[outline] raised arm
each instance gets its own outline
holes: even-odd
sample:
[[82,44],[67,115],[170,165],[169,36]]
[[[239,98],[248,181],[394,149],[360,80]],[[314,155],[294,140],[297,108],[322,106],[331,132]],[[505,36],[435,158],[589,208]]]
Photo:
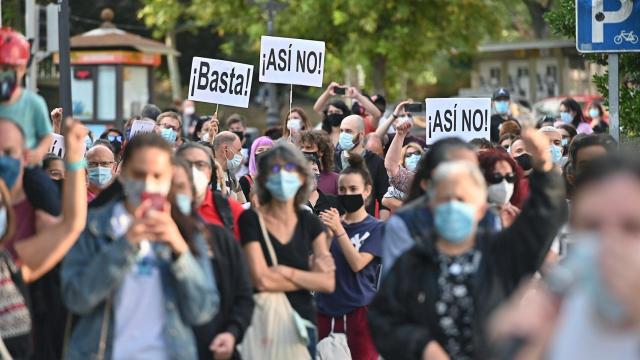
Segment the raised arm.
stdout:
[[67,121],[66,149],[65,160],[68,167],[63,187],[62,220],[29,238],[15,244],[16,251],[23,263],[22,270],[25,282],[32,282],[45,274],[61,260],[73,245],[85,226],[87,213],[85,167],[81,164],[85,137],[88,130],[78,122]]
[[356,87],[348,87],[346,95],[359,102],[366,110],[368,112],[372,115],[373,119],[372,127],[377,127],[379,119],[383,115],[380,111],[370,99],[360,93]]
[[384,164],[388,174],[390,178],[397,175],[402,161],[402,149],[404,141],[407,135],[411,128],[411,123],[405,123],[400,125],[396,129],[397,131],[390,145],[385,158]]
[[327,87],[325,90],[319,97],[312,108],[318,113],[322,114],[327,103],[330,97],[335,95],[334,91],[333,90],[336,86],[340,86],[339,84],[335,82],[331,82]]
[[398,104],[391,116],[386,119],[383,123],[378,126],[375,132],[377,135],[384,139],[388,131],[391,126],[402,113],[404,113],[404,105],[410,103],[412,100],[409,99],[401,102]]

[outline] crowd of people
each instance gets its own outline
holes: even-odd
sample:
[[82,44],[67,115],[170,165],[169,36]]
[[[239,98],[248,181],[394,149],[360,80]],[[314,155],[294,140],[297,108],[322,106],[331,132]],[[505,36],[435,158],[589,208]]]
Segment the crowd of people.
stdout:
[[[197,116],[195,103],[185,100],[178,109],[164,111],[149,103],[121,129],[109,128],[97,137],[59,108],[49,109],[41,96],[21,86],[29,58],[29,44],[20,33],[0,29],[0,346],[1,359],[382,359],[637,359],[640,355],[640,176],[640,162],[622,152],[607,132],[603,106],[594,103],[586,114],[571,97],[561,102],[558,119],[542,119],[534,129],[511,116],[509,90],[501,88],[495,91],[489,137],[466,142],[452,136],[429,145],[411,132],[420,114],[407,111],[411,100],[401,101],[389,113],[385,98],[331,82],[312,108],[323,118],[317,125],[302,107],[292,107],[279,125],[252,137],[242,116]],[[54,133],[65,135],[64,155],[49,153]],[[153,132],[133,133],[135,121],[154,122]]]

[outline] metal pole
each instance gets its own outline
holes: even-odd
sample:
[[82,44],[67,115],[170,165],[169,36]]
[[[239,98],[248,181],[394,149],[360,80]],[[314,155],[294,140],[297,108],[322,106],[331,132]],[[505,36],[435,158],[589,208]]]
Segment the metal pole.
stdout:
[[69,31],[69,7],[68,0],[58,0],[59,7],[59,72],[60,76],[59,83],[59,89],[60,105],[63,109],[64,113],[64,117],[68,116],[72,116],[71,76],[70,65],[70,54]]
[[619,56],[616,52],[608,55],[608,76],[609,98],[609,111],[610,133],[617,142],[620,142],[619,106]]
[[[276,126],[280,123],[279,114],[279,106],[277,92],[277,88],[275,84],[271,83],[267,86],[268,92],[268,96],[267,119],[266,117],[267,126],[271,127]],[[268,35],[273,35],[273,24],[274,10],[270,3],[267,8],[268,10]]]
[[34,0],[26,0],[25,5],[25,34],[27,39],[31,41],[31,54],[32,58],[26,75],[26,88],[32,91],[36,92],[37,88],[37,63],[38,61],[37,56],[39,43],[38,34],[38,20],[39,12]]

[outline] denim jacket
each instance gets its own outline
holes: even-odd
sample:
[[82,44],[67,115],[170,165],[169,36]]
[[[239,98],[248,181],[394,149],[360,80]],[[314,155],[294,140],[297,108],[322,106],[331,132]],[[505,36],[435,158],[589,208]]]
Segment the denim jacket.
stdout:
[[[67,344],[66,359],[92,359],[98,354],[103,319],[108,318],[104,359],[111,359],[114,339],[114,297],[136,259],[136,248],[123,236],[117,237],[114,233],[110,222],[115,206],[119,201],[111,201],[102,207],[89,210],[87,226],[62,263],[61,278],[63,300],[70,311],[79,316],[73,332]],[[205,324],[217,313],[219,306],[219,295],[207,255],[205,240],[201,235],[192,239],[198,252],[197,258],[189,250],[173,260],[169,247],[162,247],[155,251],[160,261],[160,272],[166,312],[164,334],[165,342],[171,359],[197,359],[195,339],[189,326]],[[111,302],[110,312],[106,315],[105,308],[108,298]]]

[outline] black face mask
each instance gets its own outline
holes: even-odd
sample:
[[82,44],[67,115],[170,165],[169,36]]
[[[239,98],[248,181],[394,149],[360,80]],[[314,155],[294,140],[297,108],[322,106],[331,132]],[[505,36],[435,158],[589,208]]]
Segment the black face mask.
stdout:
[[347,213],[352,213],[360,209],[364,204],[364,200],[361,194],[354,194],[350,195],[338,195],[338,199],[340,203]]
[[523,154],[516,157],[515,158],[516,162],[521,166],[524,171],[528,171],[532,169],[532,160],[531,155],[524,153]]
[[332,114],[328,114],[326,117],[327,120],[332,127],[336,127],[340,126],[341,123],[345,116],[343,115],[345,114],[339,114],[336,113]]
[[114,150],[114,154],[120,154],[120,152],[122,148],[122,142],[115,140],[113,141],[110,142],[110,143]]
[[236,134],[239,138],[241,143],[244,139],[244,133],[240,131],[235,131],[232,133]]
[[9,100],[14,92],[17,86],[17,76],[15,70],[10,70],[8,71],[0,72],[0,101],[4,102]]

